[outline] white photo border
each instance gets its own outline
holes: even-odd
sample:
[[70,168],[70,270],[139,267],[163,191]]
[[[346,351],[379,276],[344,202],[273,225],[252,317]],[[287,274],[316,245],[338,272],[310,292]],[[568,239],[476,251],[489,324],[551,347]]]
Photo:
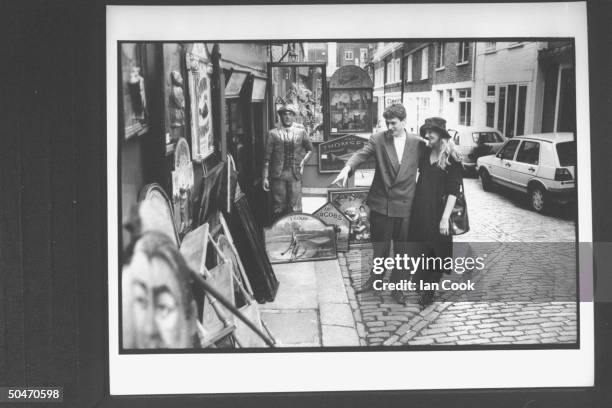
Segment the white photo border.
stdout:
[[[165,354],[130,355],[119,354],[118,261],[118,168],[117,41],[180,41],[267,40],[282,39],[301,40],[431,38],[468,38],[472,39],[532,37],[540,38],[561,37],[575,39],[576,111],[577,116],[579,189],[578,204],[578,237],[580,243],[592,243],[592,227],[587,24],[586,2],[561,3],[393,4],[222,6],[106,6],[107,100],[108,256],[109,364],[109,390],[111,395],[197,394],[377,390],[555,387],[586,387],[594,385],[594,327],[592,293],[579,304],[580,349],[542,350],[404,351]],[[581,297],[585,288],[592,288],[592,256],[581,251],[579,260]],[[235,377],[236,367],[243,367],[259,375]],[[294,16],[317,24],[297,24]],[[384,24],[371,21],[373,16],[380,16]],[[419,375],[410,375],[416,371],[409,367],[418,367]],[[399,24],[389,24],[390,17]],[[227,21],[241,22],[231,25]]]

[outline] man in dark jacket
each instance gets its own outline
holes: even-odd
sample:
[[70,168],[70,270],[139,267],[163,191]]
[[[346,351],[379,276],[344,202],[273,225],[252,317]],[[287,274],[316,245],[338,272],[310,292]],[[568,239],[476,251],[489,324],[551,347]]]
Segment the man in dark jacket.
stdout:
[[[370,211],[371,239],[373,243],[374,257],[390,257],[391,241],[393,241],[395,255],[402,255],[407,252],[408,226],[413,199],[415,191],[419,157],[425,141],[417,135],[408,133],[404,127],[406,115],[405,108],[400,103],[388,107],[383,114],[388,130],[373,134],[361,150],[354,153],[333,183],[341,182],[345,186],[349,176],[358,166],[368,160],[371,156],[375,157],[376,167],[374,176],[367,199]],[[361,293],[373,290],[374,280],[383,278],[371,273],[369,279],[356,293]],[[408,277],[408,271],[393,270],[391,277],[391,282],[398,282]],[[398,303],[404,303],[406,299],[402,291],[397,290],[392,294]]]
[[301,211],[301,183],[304,166],[312,154],[313,145],[306,131],[303,126],[294,124],[295,118],[298,112],[296,107],[287,103],[277,110],[281,120],[279,126],[269,131],[264,158],[263,181],[263,187],[265,191],[272,191],[273,209],[273,218],[276,219],[287,213]]

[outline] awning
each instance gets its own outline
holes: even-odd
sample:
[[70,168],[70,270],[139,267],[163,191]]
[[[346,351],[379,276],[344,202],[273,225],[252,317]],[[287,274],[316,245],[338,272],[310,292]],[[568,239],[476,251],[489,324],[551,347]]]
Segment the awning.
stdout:
[[243,85],[245,80],[247,76],[246,72],[233,71],[225,88],[225,98],[238,98]]

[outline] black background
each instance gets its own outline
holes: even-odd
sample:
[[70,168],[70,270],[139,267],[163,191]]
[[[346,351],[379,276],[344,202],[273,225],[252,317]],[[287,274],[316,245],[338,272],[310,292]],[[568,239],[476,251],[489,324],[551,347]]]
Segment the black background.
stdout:
[[[97,406],[275,406],[420,406],[573,407],[612,406],[612,328],[612,286],[602,287],[602,279],[597,280],[598,293],[607,295],[608,302],[596,302],[596,387],[583,389],[495,390],[273,394],[263,395],[114,398],[108,397],[107,362],[106,196],[105,51],[105,3],[100,1],[4,1],[0,5],[1,77],[0,84],[0,166],[0,352],[0,386],[64,386],[64,406],[86,407]],[[597,0],[588,2],[593,218],[594,241],[612,243],[612,217],[610,192],[612,185],[612,33],[608,26],[612,20],[612,1]],[[266,368],[244,367],[238,370],[246,375],[264,375]],[[392,24],[394,16],[379,16],[372,24]],[[406,382],[419,373],[418,367],[406,367]],[[596,272],[600,277],[611,272],[608,262]],[[376,372],[356,375],[385,376],[385,368]],[[444,366],[439,366],[439,376],[444,377]]]

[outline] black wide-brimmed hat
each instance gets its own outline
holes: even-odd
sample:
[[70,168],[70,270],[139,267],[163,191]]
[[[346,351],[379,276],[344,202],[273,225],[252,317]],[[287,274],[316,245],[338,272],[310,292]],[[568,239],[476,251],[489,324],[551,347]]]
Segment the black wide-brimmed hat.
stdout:
[[446,131],[446,120],[440,117],[433,117],[425,119],[424,123],[420,129],[420,134],[423,138],[427,130],[434,130],[438,132],[442,138],[451,138],[450,134]]

